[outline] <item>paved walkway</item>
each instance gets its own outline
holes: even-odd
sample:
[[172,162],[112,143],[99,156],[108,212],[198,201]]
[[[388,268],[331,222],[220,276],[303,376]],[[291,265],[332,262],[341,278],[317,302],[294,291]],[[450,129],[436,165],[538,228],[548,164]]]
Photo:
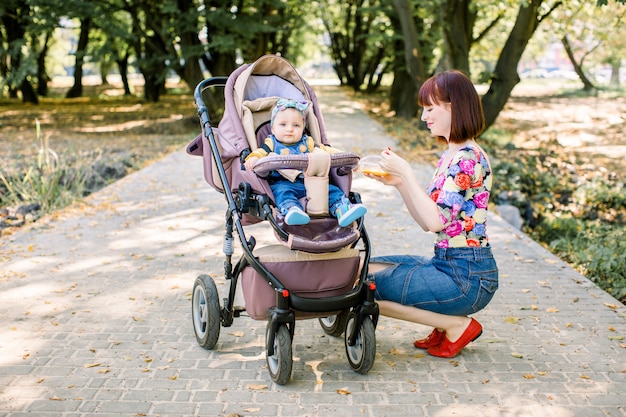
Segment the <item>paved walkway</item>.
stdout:
[[[195,276],[204,272],[215,276],[222,296],[222,243],[225,203],[222,196],[210,188],[202,178],[201,159],[177,152],[87,198],[86,204],[68,209],[0,241],[0,416],[274,416],[430,416],[557,416],[561,417],[626,416],[626,308],[555,257],[493,214],[489,220],[490,235],[501,270],[501,286],[490,306],[477,315],[484,327],[484,335],[452,360],[431,357],[413,349],[411,341],[428,333],[429,328],[381,317],[377,331],[377,360],[368,375],[353,373],[345,355],[343,338],[327,337],[315,320],[298,321],[294,343],[294,373],[289,385],[273,385],[265,366],[264,335],[265,323],[241,316],[231,328],[223,328],[215,351],[205,351],[196,344],[190,314],[190,293]],[[396,191],[356,174],[354,184],[369,209],[366,226],[374,243],[374,253],[431,253],[432,236],[419,231],[401,205]],[[395,144],[380,128],[336,90],[322,89],[318,92],[333,144],[366,155]],[[415,169],[425,181],[433,168],[416,164]],[[259,228],[260,241],[272,235]]]

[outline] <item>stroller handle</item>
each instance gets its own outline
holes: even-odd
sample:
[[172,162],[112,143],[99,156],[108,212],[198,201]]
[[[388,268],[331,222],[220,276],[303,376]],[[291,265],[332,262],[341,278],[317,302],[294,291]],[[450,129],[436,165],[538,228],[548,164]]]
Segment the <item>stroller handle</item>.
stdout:
[[198,114],[203,128],[209,128],[211,125],[208,109],[207,108],[202,97],[204,91],[211,87],[225,87],[228,79],[228,77],[212,77],[204,80],[197,84],[196,88],[194,90],[194,100],[196,104]]

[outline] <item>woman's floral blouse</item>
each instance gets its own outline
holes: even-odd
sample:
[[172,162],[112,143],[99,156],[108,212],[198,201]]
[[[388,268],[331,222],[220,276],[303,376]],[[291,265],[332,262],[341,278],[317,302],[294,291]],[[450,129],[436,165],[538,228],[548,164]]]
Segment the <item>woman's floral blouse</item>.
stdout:
[[436,234],[436,247],[447,248],[487,246],[488,240],[486,229],[486,222],[489,196],[492,184],[492,172],[485,155],[477,148],[468,146],[459,150],[452,159],[448,167],[441,167],[445,154],[441,158],[433,177],[427,189],[427,194],[437,203],[444,229]]

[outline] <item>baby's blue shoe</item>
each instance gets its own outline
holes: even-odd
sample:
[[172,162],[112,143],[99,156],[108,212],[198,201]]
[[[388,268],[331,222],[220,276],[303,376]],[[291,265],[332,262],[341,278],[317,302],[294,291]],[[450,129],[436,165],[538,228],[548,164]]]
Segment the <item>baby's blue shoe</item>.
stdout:
[[335,214],[341,227],[346,227],[358,219],[366,214],[367,210],[365,206],[361,204],[346,204],[341,206],[336,210]]
[[310,218],[308,214],[298,207],[295,206],[290,208],[285,216],[285,223],[288,225],[305,225],[310,222]]

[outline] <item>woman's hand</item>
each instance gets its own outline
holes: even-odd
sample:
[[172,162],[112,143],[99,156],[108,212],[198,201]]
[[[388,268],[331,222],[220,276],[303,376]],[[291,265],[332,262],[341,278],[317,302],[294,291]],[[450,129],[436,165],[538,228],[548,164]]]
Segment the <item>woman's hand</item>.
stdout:
[[370,178],[374,179],[384,184],[384,185],[397,186],[402,184],[402,180],[398,177],[387,173],[383,174],[365,173],[363,173],[364,176]]
[[404,182],[403,178],[412,174],[412,169],[409,163],[388,148],[380,154],[381,159],[379,163],[379,166],[382,173],[364,171],[362,175],[377,180],[385,185],[398,186],[402,185]]
[[412,169],[409,163],[389,148],[380,153],[380,157],[381,155],[380,167],[391,176],[399,177],[400,183],[402,183],[402,178],[406,178],[408,175],[412,175],[413,173]]

